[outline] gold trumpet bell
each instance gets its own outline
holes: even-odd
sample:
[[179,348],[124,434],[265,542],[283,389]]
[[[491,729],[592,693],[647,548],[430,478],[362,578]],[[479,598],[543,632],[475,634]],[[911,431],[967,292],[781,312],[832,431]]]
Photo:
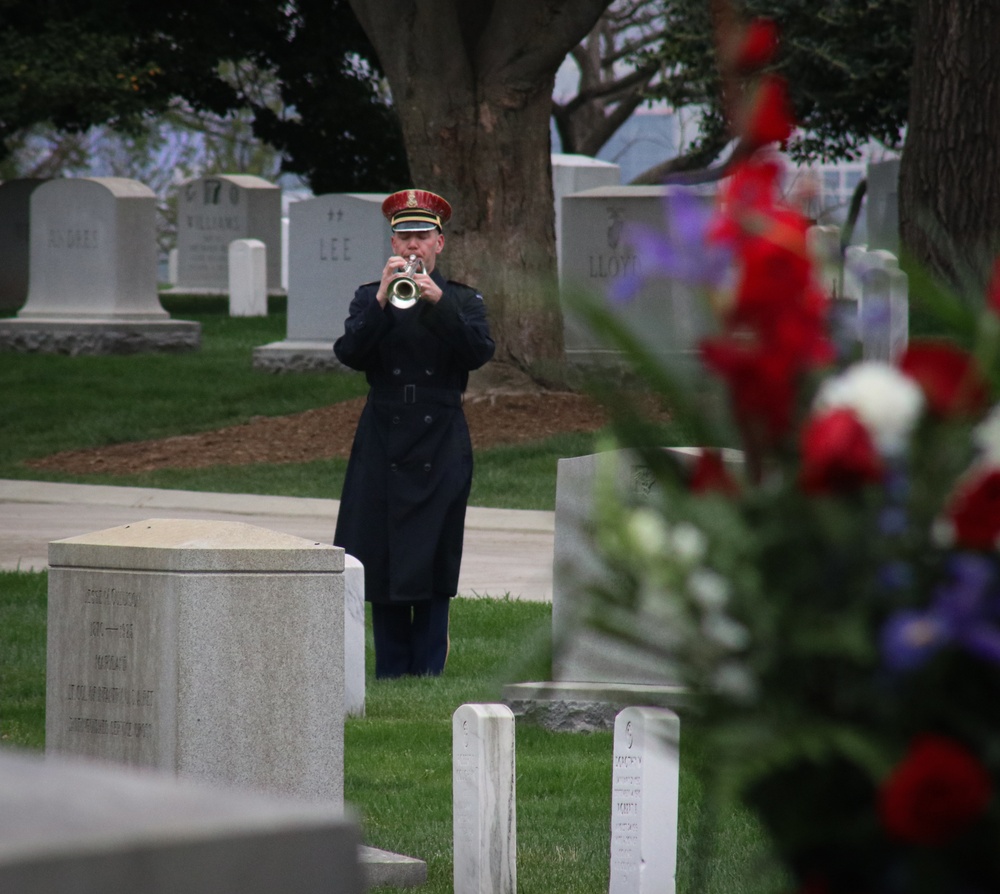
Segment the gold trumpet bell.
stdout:
[[413,277],[415,273],[423,272],[423,263],[415,255],[411,255],[397,277],[391,281],[388,291],[388,300],[395,308],[406,309],[412,307],[420,297],[420,287]]

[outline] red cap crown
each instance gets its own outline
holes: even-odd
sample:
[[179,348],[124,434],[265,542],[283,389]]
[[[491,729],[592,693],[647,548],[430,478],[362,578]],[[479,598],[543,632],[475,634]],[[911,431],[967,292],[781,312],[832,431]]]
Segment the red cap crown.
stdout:
[[382,211],[394,231],[418,231],[436,228],[441,230],[450,218],[452,211],[450,204],[442,197],[426,190],[408,189],[394,193],[386,198],[382,205]]

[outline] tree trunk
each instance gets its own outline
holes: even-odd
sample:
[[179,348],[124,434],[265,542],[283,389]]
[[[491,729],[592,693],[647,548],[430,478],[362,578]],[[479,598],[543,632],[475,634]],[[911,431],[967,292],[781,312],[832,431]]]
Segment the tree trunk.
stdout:
[[413,184],[399,184],[430,189],[450,200],[454,210],[441,265],[448,276],[479,287],[487,302],[498,358],[530,372],[563,360],[562,320],[555,288],[555,240],[549,126],[555,72],[567,54],[592,27],[609,0],[350,0],[353,9],[379,55],[401,121]]
[[908,130],[901,162],[899,193],[901,243],[917,262],[951,281],[970,265],[977,273],[1000,246],[1000,55],[995,48],[1000,35],[1000,4],[994,0],[917,0]]

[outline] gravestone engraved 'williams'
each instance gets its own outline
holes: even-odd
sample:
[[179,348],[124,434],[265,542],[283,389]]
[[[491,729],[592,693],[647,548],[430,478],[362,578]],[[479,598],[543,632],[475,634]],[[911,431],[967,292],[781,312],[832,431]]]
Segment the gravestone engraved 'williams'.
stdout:
[[269,294],[282,294],[281,281],[281,189],[262,178],[250,175],[223,174],[189,180],[180,186],[177,226],[178,265],[175,292],[226,294],[228,290],[228,246],[236,239],[260,239],[267,248],[266,282]]

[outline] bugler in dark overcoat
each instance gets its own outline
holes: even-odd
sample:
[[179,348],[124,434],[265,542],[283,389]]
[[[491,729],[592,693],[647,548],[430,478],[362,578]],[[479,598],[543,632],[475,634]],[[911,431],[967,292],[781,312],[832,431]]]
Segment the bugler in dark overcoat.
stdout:
[[365,566],[365,599],[372,602],[411,602],[456,595],[463,543],[465,515],[473,464],[470,437],[461,404],[469,373],[491,359],[496,348],[490,335],[483,298],[472,288],[443,278],[436,269],[430,274],[444,294],[437,304],[419,301],[411,308],[381,307],[376,298],[379,282],[360,286],[351,304],[344,333],[333,347],[342,364],[365,373],[371,389],[357,428],[346,475],[334,541]]

